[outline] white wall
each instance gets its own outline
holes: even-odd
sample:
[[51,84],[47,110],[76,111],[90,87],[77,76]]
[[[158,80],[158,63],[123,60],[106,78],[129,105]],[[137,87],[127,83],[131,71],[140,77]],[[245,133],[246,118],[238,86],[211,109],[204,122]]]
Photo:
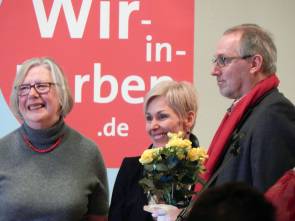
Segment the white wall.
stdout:
[[195,79],[195,83],[199,97],[199,112],[195,130],[196,134],[200,140],[200,144],[205,147],[208,147],[215,132],[227,108],[232,101],[223,97],[219,94],[215,78],[210,75],[211,65],[211,58],[215,50],[216,44],[224,30],[234,25],[245,23],[255,23],[263,27],[272,33],[278,50],[277,74],[281,82],[280,90],[295,104],[295,74],[293,70],[295,67],[295,27],[294,23],[295,19],[295,0],[238,0],[195,0],[195,62],[194,67]]

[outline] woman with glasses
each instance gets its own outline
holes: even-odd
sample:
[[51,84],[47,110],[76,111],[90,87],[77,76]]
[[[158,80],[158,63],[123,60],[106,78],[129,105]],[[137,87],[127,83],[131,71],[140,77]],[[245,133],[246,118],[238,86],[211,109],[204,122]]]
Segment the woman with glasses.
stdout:
[[70,221],[87,220],[98,221],[107,220],[108,204],[108,189],[106,175],[106,171],[102,157],[97,147],[93,142],[65,124],[64,117],[72,110],[73,100],[66,80],[61,68],[50,58],[33,58],[24,62],[16,75],[11,96],[11,102],[12,110],[22,123],[20,127],[0,140],[0,220],[20,220],[24,221],[39,220]]

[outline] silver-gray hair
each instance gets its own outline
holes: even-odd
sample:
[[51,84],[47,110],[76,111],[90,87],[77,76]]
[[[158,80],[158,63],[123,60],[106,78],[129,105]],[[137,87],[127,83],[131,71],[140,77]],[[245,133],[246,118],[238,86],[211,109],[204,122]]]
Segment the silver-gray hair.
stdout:
[[49,70],[54,83],[56,83],[55,87],[56,87],[59,102],[61,107],[60,112],[60,116],[64,117],[70,112],[73,106],[73,99],[65,76],[62,70],[56,62],[52,59],[47,57],[41,58],[32,58],[24,61],[17,73],[14,81],[12,90],[10,98],[10,102],[12,110],[15,115],[21,119],[23,118],[19,110],[19,97],[17,93],[17,88],[24,80],[28,72],[34,67],[40,66],[44,67]]
[[262,72],[267,75],[267,74],[271,74],[276,72],[277,50],[272,37],[272,34],[255,24],[242,24],[230,28],[224,32],[224,35],[236,32],[241,32],[240,47],[238,51],[240,54],[240,56],[252,55],[259,54],[263,57]]

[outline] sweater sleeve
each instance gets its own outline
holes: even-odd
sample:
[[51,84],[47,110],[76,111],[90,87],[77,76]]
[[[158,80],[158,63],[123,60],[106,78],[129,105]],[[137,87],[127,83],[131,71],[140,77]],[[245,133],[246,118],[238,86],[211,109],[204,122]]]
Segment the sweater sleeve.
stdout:
[[93,188],[92,192],[89,196],[88,211],[88,215],[103,215],[103,216],[108,214],[109,202],[108,196],[109,194],[107,177],[105,165],[101,154],[98,148],[96,146],[96,153],[94,154],[95,158],[94,163],[94,169],[96,174],[97,180],[96,184]]

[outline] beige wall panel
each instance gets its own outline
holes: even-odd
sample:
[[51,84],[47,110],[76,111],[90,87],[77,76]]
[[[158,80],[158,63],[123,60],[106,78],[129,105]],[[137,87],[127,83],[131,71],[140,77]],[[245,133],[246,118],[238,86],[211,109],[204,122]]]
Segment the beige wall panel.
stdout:
[[205,147],[209,147],[210,142],[227,108],[232,101],[223,97],[219,94],[215,78],[210,75],[211,65],[211,58],[215,50],[216,44],[225,29],[231,26],[243,23],[255,23],[265,28],[273,34],[278,51],[277,74],[281,81],[280,90],[295,104],[295,71],[293,71],[295,67],[295,0],[201,0],[195,0],[195,61],[194,65],[195,83],[199,98],[199,112],[195,129],[195,133],[199,137],[201,145]]

